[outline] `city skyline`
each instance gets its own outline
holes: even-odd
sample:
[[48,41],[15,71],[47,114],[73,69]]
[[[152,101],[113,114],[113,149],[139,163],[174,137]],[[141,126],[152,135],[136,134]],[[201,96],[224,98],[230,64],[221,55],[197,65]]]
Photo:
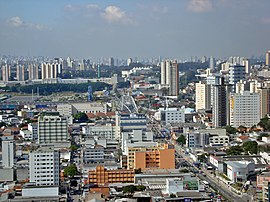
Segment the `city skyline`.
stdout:
[[2,1],[0,3],[0,54],[30,56],[66,57],[70,56],[83,58],[96,57],[147,57],[178,58],[183,59],[192,56],[201,56],[228,57],[234,55],[247,57],[264,55],[270,48],[270,40],[268,40],[270,33],[270,15],[268,11],[270,2],[266,0],[255,1],[251,0],[214,0],[150,1],[144,2],[140,0],[131,2],[121,1],[51,1],[35,1],[31,0],[21,1]]

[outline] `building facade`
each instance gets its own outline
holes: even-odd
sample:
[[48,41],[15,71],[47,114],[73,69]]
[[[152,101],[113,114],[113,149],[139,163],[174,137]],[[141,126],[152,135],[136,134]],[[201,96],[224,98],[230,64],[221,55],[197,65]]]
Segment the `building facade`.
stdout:
[[107,169],[103,166],[97,166],[95,170],[89,171],[88,179],[86,183],[89,184],[91,183],[101,185],[107,185],[113,183],[134,183],[135,170],[120,169],[114,170],[109,170]]
[[37,185],[44,186],[59,185],[59,172],[60,168],[59,157],[59,151],[55,151],[53,147],[41,147],[34,151],[31,151],[29,155],[29,166],[30,182],[34,182]]
[[196,111],[197,111],[201,109],[210,109],[211,107],[211,85],[210,85],[203,83],[201,81],[198,83],[196,83]]
[[67,143],[68,141],[68,123],[67,118],[59,116],[60,115],[54,114],[43,114],[39,116],[38,121],[38,142],[39,144],[62,143]]
[[176,60],[172,61],[167,60],[161,62],[161,85],[168,85],[169,87],[169,96],[178,96],[179,94],[179,68],[178,64]]
[[231,125],[236,128],[240,126],[251,127],[258,124],[260,120],[260,95],[257,93],[250,93],[249,91],[245,91],[242,93],[232,93],[230,96],[230,125]]

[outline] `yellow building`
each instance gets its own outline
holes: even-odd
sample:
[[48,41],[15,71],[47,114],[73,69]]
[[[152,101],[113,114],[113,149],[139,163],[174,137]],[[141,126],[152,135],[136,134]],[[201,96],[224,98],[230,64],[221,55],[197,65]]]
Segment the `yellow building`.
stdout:
[[172,145],[164,144],[159,144],[161,145],[150,147],[129,147],[128,150],[128,168],[131,169],[136,169],[140,168],[143,170],[156,168],[157,169],[174,169],[175,167],[175,150],[173,146]]
[[96,170],[89,171],[88,179],[87,184],[92,184],[90,183],[101,185],[106,185],[112,183],[134,183],[134,177],[135,173],[134,170],[121,169],[113,170],[108,170],[102,166],[98,166],[97,165]]

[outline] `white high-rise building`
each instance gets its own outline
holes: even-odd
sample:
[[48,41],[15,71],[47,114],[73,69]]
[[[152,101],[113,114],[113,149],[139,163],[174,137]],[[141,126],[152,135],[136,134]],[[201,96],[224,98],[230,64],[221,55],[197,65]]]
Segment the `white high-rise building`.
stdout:
[[47,63],[42,63],[41,70],[41,78],[44,79],[54,79],[60,77],[61,77],[62,71],[62,64],[56,63],[51,63],[53,64]]
[[240,126],[251,127],[259,123],[260,119],[260,97],[259,93],[251,93],[248,91],[244,91],[240,93],[232,93],[230,96],[230,125],[231,125],[236,128]]
[[57,114],[59,113],[44,113],[46,114],[41,114],[38,119],[38,143],[41,144],[48,144],[53,143],[53,144],[57,143],[61,144],[68,143],[68,121],[66,117],[62,117]]
[[8,139],[3,139],[2,142],[2,166],[6,168],[11,168],[14,166],[15,160],[14,162],[15,156],[15,144],[13,138],[12,140]]
[[17,81],[24,81],[25,79],[25,69],[24,65],[19,65],[19,63],[16,67],[16,77]]
[[161,62],[161,85],[168,85],[169,87],[169,96],[178,96],[179,94],[179,69],[178,64],[176,60],[172,61],[167,60]]
[[35,151],[31,151],[29,155],[29,166],[30,182],[34,182],[38,186],[49,186],[53,185],[58,186],[59,184],[59,169],[60,171],[59,165],[60,167],[59,158],[59,151],[55,151],[53,147],[47,147],[41,147]]
[[196,111],[197,111],[201,109],[210,109],[211,107],[211,85],[210,85],[203,83],[201,81],[198,83],[196,83]]
[[31,80],[34,80],[39,78],[39,75],[38,64],[30,64],[28,67],[28,72],[29,78],[27,79]]

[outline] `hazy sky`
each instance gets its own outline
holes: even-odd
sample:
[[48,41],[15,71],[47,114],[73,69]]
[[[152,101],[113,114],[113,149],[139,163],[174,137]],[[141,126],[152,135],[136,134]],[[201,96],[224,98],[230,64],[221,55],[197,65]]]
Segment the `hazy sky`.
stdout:
[[0,0],[0,55],[7,54],[29,56],[82,57],[86,58],[93,57],[144,57],[190,58],[190,56],[205,56],[225,57],[235,55],[243,56],[262,55],[270,48],[270,0],[129,0],[109,1],[101,0],[91,1],[75,0],[71,1],[59,0]]

